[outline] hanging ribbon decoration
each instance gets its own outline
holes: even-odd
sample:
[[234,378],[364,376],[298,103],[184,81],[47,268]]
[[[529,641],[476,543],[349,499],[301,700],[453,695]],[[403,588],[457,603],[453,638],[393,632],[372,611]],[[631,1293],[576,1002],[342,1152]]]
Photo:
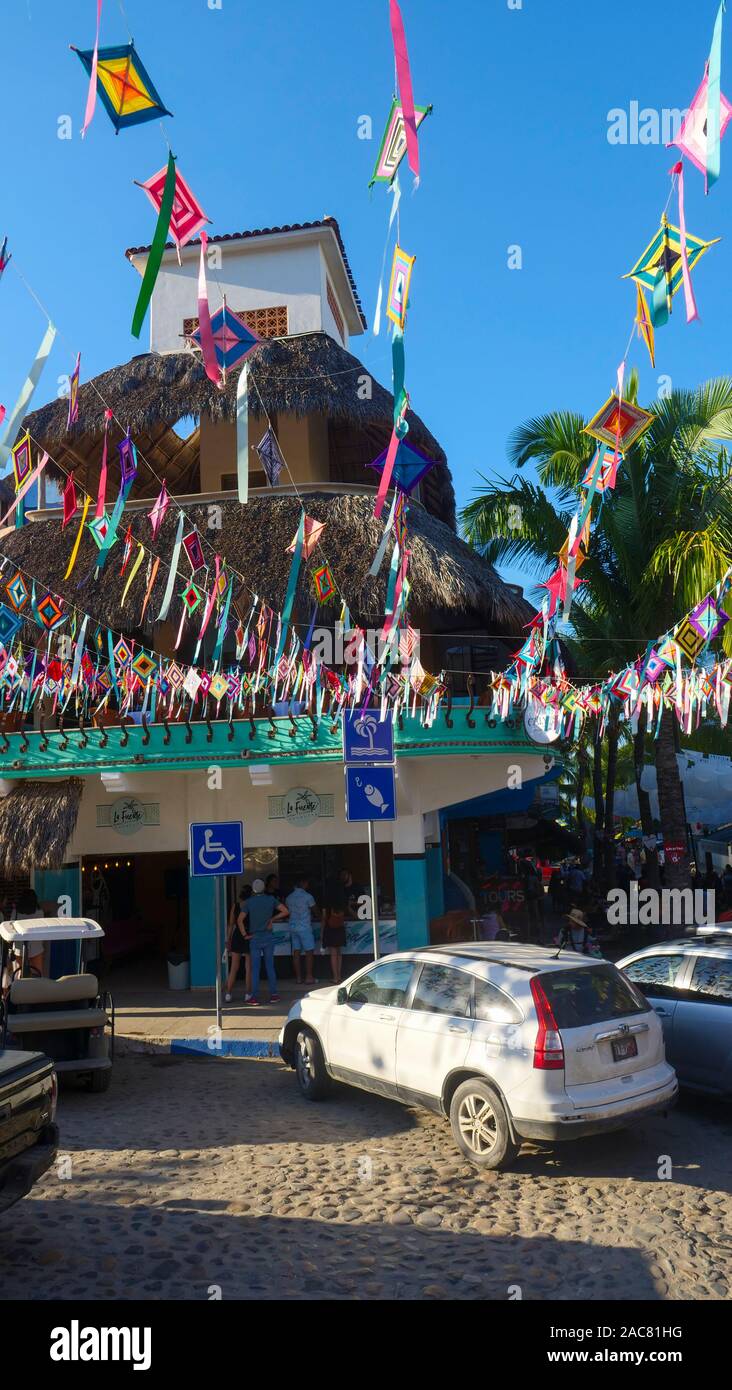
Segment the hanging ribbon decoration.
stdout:
[[221,558],[217,555],[215,557],[215,572],[213,581],[205,609],[198,640],[198,647],[199,649],[208,626],[218,592],[221,563]]
[[398,0],[390,0],[390,20],[393,42],[399,92],[405,130],[407,148],[408,162],[418,185],[420,170],[419,147],[411,74],[405,30]]
[[24,497],[38,478],[48,462],[49,455],[44,452],[43,456],[35,468],[21,486],[13,502],[5,515],[0,522],[0,529],[4,528],[16,509],[22,502]]
[[374,515],[377,520],[381,515],[391,480],[400,442],[409,430],[405,417],[409,402],[405,387],[405,358],[403,333],[395,326],[392,348],[394,407],[394,425],[376,496]]
[[72,471],[68,477],[62,496],[63,502],[63,507],[62,530],[71,521],[77,509],[78,505],[74,480],[74,472]]
[[89,87],[87,97],[84,120],[81,132],[82,140],[92,121],[95,112],[97,88],[98,55],[102,4],[102,0],[97,0],[96,34],[91,66]]
[[138,542],[138,550],[132,565],[120,602],[120,607],[124,606],[129,590],[142,562],[145,553],[143,542]]
[[161,607],[157,619],[158,623],[167,620],[168,614],[173,595],[179,558],[182,544],[185,516],[181,510],[179,518],[169,569],[168,577]]
[[198,284],[198,305],[199,335],[203,362],[207,377],[220,389],[222,386],[221,374],[218,364],[209,308],[206,275],[206,257],[208,242],[207,232],[202,231],[200,237],[200,254]]
[[296,537],[285,599],[281,615],[281,623],[273,666],[277,667],[284,648],[296,593],[304,545],[305,531],[305,513],[303,509],[301,516]]
[[392,227],[398,210],[401,198],[401,188],[397,172],[387,191],[394,198],[389,218],[387,234],[384,248],[373,327],[373,335],[378,337],[380,330],[383,298],[384,278],[387,254],[390,240]]
[[711,48],[708,62],[705,189],[707,195],[719,177],[720,169],[721,119],[721,59],[723,16],[726,8],[725,0],[722,0],[716,17]]
[[159,556],[156,556],[153,563],[152,568],[143,603],[139,622],[139,626],[142,627],[145,614],[157,576],[158,570],[161,562]]
[[684,182],[683,161],[678,161],[670,170],[671,175],[678,178],[679,224],[683,283],[687,317],[687,323],[691,323],[698,318],[698,311],[692,284],[688,261],[684,195]]
[[377,576],[381,568],[386,550],[389,536],[394,520],[397,502],[397,493],[395,489],[387,522],[380,542],[368,574],[369,579]]
[[56,337],[56,329],[49,319],[47,327],[33,363],[22,388],[12,414],[5,429],[0,446],[0,464],[6,464],[10,456],[12,446],[31,401]]
[[216,643],[212,656],[212,663],[215,669],[220,662],[228,623],[229,615],[233,592],[234,582],[233,577],[229,583],[226,597],[219,625]]
[[240,373],[237,388],[236,415],[237,467],[238,501],[245,505],[248,501],[249,450],[248,413],[248,362],[245,361]]
[[92,498],[87,494],[85,498],[82,513],[78,530],[67,569],[64,575],[64,580],[69,578],[74,568],[78,553],[89,507]]
[[70,680],[70,685],[72,690],[77,681],[83,655],[85,635],[89,620],[89,616],[85,614],[82,624],[76,646],[72,670]]
[[139,337],[162,261],[164,251],[169,232],[171,215],[176,192],[176,175],[175,158],[171,152],[169,156],[165,181],[158,219],[133,317],[131,332],[134,337]]
[[113,417],[111,410],[107,409],[105,415],[103,450],[95,511],[95,518],[98,519],[104,516],[105,508],[107,476],[108,431],[109,423]]
[[95,578],[97,578],[106,564],[109,554],[117,536],[117,532],[125,505],[134,481],[134,476],[121,486],[110,520],[106,537],[97,557],[95,568]]

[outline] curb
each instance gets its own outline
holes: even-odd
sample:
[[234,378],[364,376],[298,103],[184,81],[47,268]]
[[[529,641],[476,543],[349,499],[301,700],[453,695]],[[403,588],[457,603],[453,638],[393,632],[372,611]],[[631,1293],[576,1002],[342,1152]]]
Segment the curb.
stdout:
[[219,1047],[211,1047],[211,1037],[185,1039],[179,1038],[142,1038],[120,1035],[115,1038],[115,1050],[118,1055],[192,1055],[209,1057],[280,1058],[278,1040],[223,1039]]

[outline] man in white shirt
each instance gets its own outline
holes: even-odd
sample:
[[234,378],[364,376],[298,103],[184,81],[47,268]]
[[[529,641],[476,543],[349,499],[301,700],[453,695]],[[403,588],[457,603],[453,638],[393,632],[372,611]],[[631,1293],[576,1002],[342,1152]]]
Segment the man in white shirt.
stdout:
[[290,914],[290,921],[294,972],[298,985],[302,984],[301,952],[305,953],[306,968],[305,985],[315,984],[313,973],[313,955],[315,943],[312,925],[312,909],[316,908],[316,902],[309,890],[309,881],[307,876],[301,876],[297,881],[294,890],[286,897],[286,904]]

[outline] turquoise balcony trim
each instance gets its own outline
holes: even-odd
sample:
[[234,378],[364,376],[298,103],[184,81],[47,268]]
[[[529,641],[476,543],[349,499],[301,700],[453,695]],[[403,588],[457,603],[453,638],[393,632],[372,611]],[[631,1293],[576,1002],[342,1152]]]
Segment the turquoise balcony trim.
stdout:
[[[317,762],[339,762],[343,760],[340,721],[334,726],[325,718],[315,727],[307,716],[255,719],[253,729],[250,720],[178,723],[143,726],[128,723],[123,731],[118,724],[103,729],[30,730],[20,733],[0,734],[0,779],[17,779],[90,775],[108,770],[124,772],[161,771],[191,771],[213,764],[224,767],[245,766],[255,763],[296,765]],[[471,728],[462,709],[453,707],[450,728],[443,711],[429,729],[421,725],[417,718],[407,717],[396,734],[396,749],[398,758],[490,755],[515,758],[540,755],[542,750],[526,738],[521,727],[512,730],[502,723],[491,728],[482,711],[474,710]]]

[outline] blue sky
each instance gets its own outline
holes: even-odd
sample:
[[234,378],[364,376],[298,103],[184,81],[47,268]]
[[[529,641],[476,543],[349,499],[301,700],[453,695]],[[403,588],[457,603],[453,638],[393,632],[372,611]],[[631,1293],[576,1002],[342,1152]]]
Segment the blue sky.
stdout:
[[[402,0],[417,99],[436,108],[422,135],[423,184],[415,195],[404,164],[401,241],[417,257],[407,338],[408,384],[413,402],[448,452],[460,504],[468,500],[480,474],[505,475],[505,441],[520,420],[560,405],[591,414],[610,393],[633,319],[634,289],[621,281],[655,231],[668,191],[673,152],[659,145],[608,143],[608,113],[614,108],[684,108],[694,97],[709,49],[718,0],[666,0],[662,11],[650,0],[616,0],[612,7],[580,0],[524,0],[520,10],[504,0]],[[387,0],[224,0],[217,11],[204,0],[125,0],[135,44],[175,119],[164,122],[181,169],[205,206],[216,233],[336,215],[366,311],[372,320],[388,210],[384,189],[366,189],[394,83]],[[139,282],[123,255],[125,247],[151,241],[155,213],[133,180],[147,178],[165,162],[166,149],[157,123],[115,134],[100,104],[86,141],[79,140],[88,79],[69,45],[93,46],[95,0],[3,0],[4,106],[0,234],[8,233],[15,261],[59,326],[60,337],[35,402],[49,398],[81,349],[84,379],[146,348],[146,328],[139,345],[128,331]],[[630,356],[641,368],[641,397],[653,399],[661,373],[686,386],[729,370],[729,324],[732,319],[731,248],[727,237],[701,263],[694,277],[702,322],[686,327],[680,296],[671,324],[658,335],[656,372],[639,344]],[[43,333],[44,319],[11,268],[0,283],[0,399],[10,410]],[[687,226],[706,239],[726,235],[732,203],[732,140],[722,145],[722,178],[708,199],[696,169],[687,172]],[[383,382],[390,380],[388,339],[368,334],[351,345]],[[117,0],[103,0],[102,44],[128,41]],[[359,117],[373,117],[374,141],[357,139]],[[74,139],[58,140],[58,120],[71,115]],[[508,247],[521,246],[522,270],[508,269]]]

